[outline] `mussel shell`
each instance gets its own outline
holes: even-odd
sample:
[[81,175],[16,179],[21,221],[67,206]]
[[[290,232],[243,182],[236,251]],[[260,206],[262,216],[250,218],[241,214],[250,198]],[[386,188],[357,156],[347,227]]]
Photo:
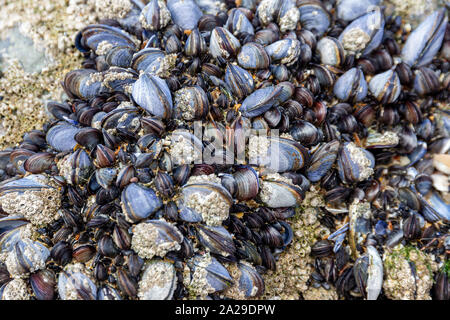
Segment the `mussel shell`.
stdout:
[[204,119],[208,113],[210,108],[208,98],[206,93],[201,87],[197,86],[191,87],[185,87],[179,90],[175,94],[175,114],[177,118],[181,118],[188,121]]
[[122,192],[121,199],[121,203],[123,211],[127,218],[132,221],[136,222],[140,220],[148,218],[150,216],[162,207],[162,201],[151,188],[147,188],[135,183],[130,183]]
[[40,153],[38,153],[30,156],[24,163],[24,169],[28,172],[36,174],[41,173],[50,169],[54,164],[54,155],[50,153],[44,152]]
[[105,57],[106,62],[110,66],[115,66],[125,68],[127,68],[131,66],[131,62],[134,54],[135,54],[135,50],[132,48],[128,46],[116,46],[111,49],[108,52]]
[[338,18],[347,21],[352,21],[361,16],[367,13],[367,8],[377,6],[382,0],[341,0],[337,2],[336,10]]
[[342,75],[336,82],[333,89],[335,96],[344,101],[348,101],[357,102],[362,101],[366,97],[368,89],[367,84],[365,80],[364,75],[361,70],[356,68],[352,68]]
[[241,106],[239,110],[244,117],[248,117],[250,118],[258,116],[269,110],[272,106],[278,102],[283,92],[283,88],[278,85],[276,86],[271,86],[256,90],[251,94],[243,101]]
[[371,11],[369,11],[364,15],[356,19],[346,27],[339,37],[339,40],[345,49],[354,52],[362,52],[363,55],[367,55],[380,45],[384,34],[384,16],[378,8],[375,8]]
[[278,208],[291,207],[295,206],[300,205],[304,198],[305,191],[296,186],[284,182],[274,181],[264,181],[261,188],[260,197],[263,202],[267,207],[272,208]]
[[165,27],[170,22],[171,18],[170,12],[168,10],[164,1],[158,0],[150,0],[146,6],[142,9],[140,19],[141,23],[145,29],[156,31],[161,29]]
[[271,60],[275,62],[279,62],[288,66],[294,64],[298,59],[300,55],[301,51],[301,44],[299,40],[293,39],[283,39],[275,42],[265,47],[266,52],[270,56]]
[[310,0],[300,0],[296,2],[300,13],[300,21],[303,27],[308,30],[314,32],[317,36],[321,36],[329,28],[331,19],[329,14],[327,10],[323,6],[322,1]]
[[226,21],[225,27],[230,31],[236,36],[238,36],[243,33],[250,34],[254,35],[254,28],[253,26],[247,17],[244,13],[242,9],[236,8],[234,8],[229,11],[228,16],[227,23]]
[[100,300],[120,300],[122,299],[119,293],[113,288],[110,286],[106,285],[99,288],[97,295],[97,299]]
[[198,239],[201,244],[208,249],[213,253],[224,256],[234,255],[236,250],[231,234],[222,226],[214,227],[210,226],[198,225]]
[[412,67],[420,67],[429,64],[434,57],[438,52],[444,38],[448,18],[445,13],[445,8],[443,8],[434,12],[425,18],[415,30],[409,34],[408,38],[403,47],[401,55],[403,61]]
[[142,73],[137,81],[133,85],[133,90],[132,95],[134,99],[138,104],[138,105],[151,114],[160,118],[165,119],[169,118],[171,115],[173,106],[171,93],[165,81],[156,76],[146,73]]
[[[340,177],[343,182],[352,182],[364,180],[370,176],[373,171],[375,160],[372,154],[368,151],[364,149],[354,146],[350,146],[349,143],[344,143],[339,153],[338,161],[338,165],[339,173]],[[354,152],[358,149],[355,148],[359,149],[358,153]],[[356,150],[351,152],[350,149]]]
[[263,46],[258,43],[250,42],[243,45],[237,57],[238,62],[240,66],[246,69],[264,69],[268,67],[270,63],[270,58]]
[[318,54],[322,63],[323,64],[335,66],[339,66],[344,63],[345,59],[345,52],[343,47],[341,43],[336,38],[330,37],[322,37],[318,42],[316,46],[316,51]]
[[[141,280],[139,284],[139,288],[138,295],[141,300],[168,300],[172,299],[175,290],[177,286],[177,280],[176,271],[173,265],[169,262],[155,259],[150,261],[145,265]],[[158,278],[158,282],[154,280]]]
[[311,158],[310,164],[306,170],[306,175],[308,179],[312,182],[316,182],[320,180],[331,168],[335,161],[337,157],[337,153],[340,145],[337,140],[333,140],[320,146],[313,154]]
[[282,138],[269,137],[269,146],[266,154],[262,155],[258,155],[254,158],[249,158],[249,163],[252,164],[266,167],[274,170],[278,172],[295,171],[302,168],[309,163],[309,158],[310,158],[308,150],[294,140]]
[[131,48],[135,48],[134,42],[130,36],[127,33],[120,29],[115,27],[103,24],[93,24],[87,26],[76,35],[75,44],[78,50],[82,52],[87,52],[89,49],[95,51],[98,55],[103,54],[103,52],[98,52],[98,50],[103,51],[102,46],[110,47],[115,46],[126,46]]
[[222,27],[217,27],[211,32],[209,52],[212,56],[216,58],[220,57],[226,59],[236,56],[239,51],[240,47],[240,43],[238,39],[226,29]]
[[48,269],[44,269],[32,274],[29,279],[31,287],[35,295],[38,300],[53,300],[55,294],[56,278],[54,272]]
[[181,28],[185,30],[191,30],[195,28],[199,20],[203,14],[197,4],[192,0],[167,0],[167,7],[170,12],[173,22]]
[[60,152],[64,152],[71,151],[75,147],[77,143],[74,138],[76,134],[80,131],[80,129],[71,125],[62,123],[56,125],[49,129],[46,136],[46,140],[49,145],[54,149]]
[[186,55],[191,56],[197,56],[205,52],[207,49],[206,43],[202,35],[199,31],[198,29],[194,29],[189,36],[186,41],[185,47],[185,51]]
[[233,93],[240,99],[246,97],[252,93],[254,88],[254,82],[252,76],[249,72],[242,68],[236,65],[228,64],[225,73],[225,81],[230,87]]
[[238,267],[241,273],[239,280],[239,290],[243,293],[246,298],[257,297],[264,293],[265,287],[263,278],[254,267],[248,264],[244,263],[238,263]]
[[97,296],[97,287],[88,275],[84,273],[86,270],[77,270],[73,268],[69,268],[59,273],[58,280],[58,289],[59,297],[63,300],[95,300]]
[[370,91],[375,98],[381,103],[392,103],[396,101],[400,94],[401,90],[401,86],[399,78],[397,74],[394,70],[389,70],[382,73],[376,75],[371,79],[369,83],[369,87]]
[[239,200],[247,200],[255,198],[259,191],[259,181],[258,174],[255,169],[249,166],[242,166],[237,169],[233,175],[237,187],[236,192],[236,198]]

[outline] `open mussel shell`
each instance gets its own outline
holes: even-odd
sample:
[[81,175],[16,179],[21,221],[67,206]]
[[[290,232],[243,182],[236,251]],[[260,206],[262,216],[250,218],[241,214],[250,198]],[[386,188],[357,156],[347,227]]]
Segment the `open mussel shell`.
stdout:
[[[300,169],[309,163],[310,156],[308,150],[296,141],[284,138],[268,137],[264,137],[266,144],[267,144],[266,148],[256,145],[254,151],[250,150],[249,163],[254,165],[263,166],[278,172],[294,171]],[[249,148],[252,148],[251,144]]]
[[238,62],[240,66],[246,69],[264,69],[268,67],[270,63],[270,58],[262,45],[254,42],[250,42],[243,45],[237,57]]
[[392,103],[396,101],[400,94],[401,90],[401,86],[399,77],[395,71],[392,69],[376,75],[370,80],[369,85],[369,89],[373,96],[381,103]]
[[71,125],[63,123],[59,123],[54,126],[48,130],[46,137],[47,143],[54,149],[61,152],[65,152],[70,151],[75,147],[77,143],[75,139],[75,135],[80,131],[80,129]]
[[410,67],[419,67],[424,66],[430,63],[439,50],[443,41],[447,24],[448,18],[446,15],[446,9],[444,8],[434,12],[425,18],[416,29],[412,32],[410,34],[402,49],[401,55],[403,62],[407,63]]
[[311,158],[310,164],[306,171],[306,175],[308,179],[312,182],[316,182],[320,180],[330,170],[336,159],[339,148],[339,141],[334,140],[320,146],[314,153]]
[[360,51],[363,55],[367,55],[380,45],[383,38],[384,30],[384,18],[381,10],[375,9],[356,19],[346,27],[339,37],[339,40],[347,51],[356,53]]
[[236,249],[231,235],[225,228],[221,226],[215,227],[209,226],[199,225],[197,230],[199,242],[212,253],[224,256],[225,257],[230,256],[234,256]]
[[141,279],[139,282],[138,297],[142,300],[168,300],[172,299],[175,290],[177,286],[177,279],[175,267],[171,262],[155,259],[146,263]]
[[202,12],[194,0],[168,0],[166,3],[167,7],[170,12],[173,22],[181,28],[185,30],[191,30],[195,28],[199,20],[203,14]]
[[272,181],[264,180],[261,184],[261,189],[259,195],[261,200],[267,207],[272,208],[278,208],[291,207],[295,206],[300,205],[304,198],[305,194],[305,190],[303,190],[297,186],[281,181]]
[[55,273],[48,269],[44,269],[32,274],[29,279],[31,287],[35,295],[38,300],[53,300],[55,295],[56,279]]
[[358,102],[363,100],[366,97],[368,89],[363,72],[357,68],[352,68],[338,78],[333,88],[335,96],[344,101]]
[[136,183],[130,183],[122,192],[121,199],[121,203],[123,211],[127,218],[131,221],[136,222],[140,220],[145,219],[149,217],[158,210],[162,206],[162,202],[153,189],[144,187]]
[[59,274],[58,279],[58,289],[59,297],[63,300],[96,300],[97,296],[97,288],[94,282],[91,278],[88,272],[85,267],[81,264],[70,264],[65,267]]
[[171,16],[169,11],[167,8],[165,1],[157,0],[150,0],[146,6],[142,9],[140,19],[143,28],[147,30],[156,31],[166,27],[171,20]]
[[329,27],[331,22],[331,18],[328,12],[324,7],[321,1],[315,0],[300,0],[296,2],[300,13],[300,20],[302,27],[314,33],[319,36],[326,32]]
[[156,116],[163,119],[168,119],[171,115],[173,106],[171,93],[165,81],[156,76],[146,73],[142,73],[137,81],[133,85],[132,95],[137,104],[152,115]]

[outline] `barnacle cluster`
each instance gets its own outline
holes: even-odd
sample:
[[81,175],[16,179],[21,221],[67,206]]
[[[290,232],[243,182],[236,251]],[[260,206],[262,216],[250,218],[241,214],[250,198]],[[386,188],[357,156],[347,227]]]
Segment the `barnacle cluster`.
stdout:
[[[446,9],[440,4],[422,16],[413,24],[405,20],[405,8],[391,0],[397,10],[388,9],[378,0],[255,0],[233,1],[197,0],[72,0],[65,9],[75,19],[64,22],[54,16],[66,1],[44,5],[49,17],[31,18],[31,26],[15,15],[11,20],[20,24],[16,29],[29,36],[24,42],[48,48],[37,56],[57,63],[29,74],[28,68],[42,68],[18,57],[0,77],[1,143],[17,143],[0,151],[0,299],[76,300],[161,299],[449,299],[450,204],[450,116],[449,111],[450,29]],[[18,5],[18,12],[29,13],[30,7]],[[79,19],[80,13],[88,13],[88,20]]]

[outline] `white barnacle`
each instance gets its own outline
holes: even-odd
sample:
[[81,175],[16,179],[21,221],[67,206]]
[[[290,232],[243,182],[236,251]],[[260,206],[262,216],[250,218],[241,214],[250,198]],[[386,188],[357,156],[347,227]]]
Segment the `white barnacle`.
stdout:
[[48,186],[40,188],[24,189],[26,190],[8,192],[0,196],[0,201],[3,211],[4,211],[10,214],[20,215],[27,219],[34,225],[39,226],[54,222],[58,217],[57,211],[60,207],[61,203],[59,191],[56,187],[50,186],[50,181],[46,180],[44,183]]
[[270,141],[268,137],[266,136],[252,135],[249,139],[248,151],[249,163],[258,163],[264,159],[267,155],[270,145]]
[[202,216],[202,220],[208,225],[213,226],[218,226],[222,224],[222,222],[228,218],[231,205],[218,191],[212,190],[209,194],[205,195],[200,193],[194,193],[190,194],[185,204],[188,207],[192,209],[198,213]]
[[212,260],[209,252],[205,253],[207,254],[196,256],[195,259],[195,267],[192,269],[186,265],[183,274],[183,284],[188,288],[190,295],[200,297],[204,297],[211,293],[215,292],[215,290],[208,282],[207,278],[208,272],[206,268],[212,263]]
[[31,300],[31,296],[28,291],[27,283],[25,280],[18,278],[14,278],[9,282],[5,285],[1,296],[1,300]]
[[367,45],[371,40],[370,36],[363,30],[358,27],[356,27],[343,34],[342,42],[343,48],[349,51],[354,52],[362,51]]
[[169,143],[169,147],[171,158],[175,165],[190,164],[199,159],[201,159],[201,151],[194,147],[193,143],[186,138],[181,135],[172,135],[172,137],[168,139]]
[[27,276],[31,273],[44,268],[46,260],[50,254],[49,250],[41,244],[32,240],[25,238],[23,238],[18,245],[22,250],[11,250],[8,254],[6,258],[5,264],[10,275],[14,277],[18,277],[22,278]]
[[204,175],[200,175],[190,176],[186,184],[205,183],[210,183],[221,184],[221,180],[218,176],[213,173],[214,174]]
[[194,102],[195,100],[195,91],[190,88],[182,88],[175,93],[175,104],[177,111],[181,116],[185,120],[190,121],[194,119],[196,111]]
[[140,300],[167,300],[171,299],[177,283],[176,272],[173,264],[162,260],[152,260],[145,266],[145,270],[138,285],[138,296]]
[[297,7],[293,7],[287,11],[279,20],[280,31],[284,32],[288,30],[294,30],[300,18],[300,12]]
[[111,50],[114,46],[111,43],[105,40],[102,40],[98,45],[95,51],[96,55],[100,56],[102,55],[106,55],[110,49]]
[[351,142],[346,145],[346,147],[350,154],[351,159],[359,168],[359,174],[358,181],[362,181],[365,180],[372,175],[374,171],[372,167],[372,163],[365,152],[364,152],[362,148],[358,148],[353,142]]
[[159,26],[159,28],[163,28],[167,26],[171,20],[171,17],[170,12],[167,7],[165,3],[165,1],[159,0],[157,0],[158,5],[159,9],[159,25],[154,25],[152,22],[154,21],[147,21],[146,17],[149,9],[150,8],[149,6],[145,6],[142,10],[139,20],[143,28],[149,30],[157,30]]

